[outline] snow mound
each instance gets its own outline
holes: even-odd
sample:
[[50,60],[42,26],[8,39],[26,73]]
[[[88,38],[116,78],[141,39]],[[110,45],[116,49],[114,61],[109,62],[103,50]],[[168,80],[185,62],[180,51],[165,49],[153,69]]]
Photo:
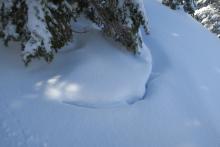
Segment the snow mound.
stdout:
[[[93,30],[88,33],[79,35],[74,41],[74,43],[69,45],[59,52],[52,63],[48,65],[42,61],[34,61],[28,68],[24,69],[23,64],[18,60],[20,66],[17,65],[10,69],[10,72],[14,72],[19,73],[12,79],[10,79],[8,85],[13,85],[13,91],[19,91],[19,96],[25,97],[42,98],[46,100],[56,101],[80,106],[93,107],[99,107],[114,106],[124,104],[130,104],[143,98],[144,94],[145,94],[146,84],[150,75],[152,66],[151,63],[151,55],[145,44],[140,55],[135,55],[126,51],[116,43],[102,36],[99,30]],[[1,67],[10,68],[4,64],[8,62],[13,62],[8,64],[15,64],[13,61],[12,57],[4,57],[7,56],[12,56],[7,49],[1,49],[3,53],[1,58],[5,58],[5,62],[1,63]],[[18,85],[19,81],[26,83],[22,87]],[[10,77],[7,72],[5,72],[5,78]],[[14,50],[12,45],[10,50]],[[15,53],[13,54],[17,55],[19,54]],[[2,71],[7,71],[6,69]],[[11,71],[12,69],[16,71]]]

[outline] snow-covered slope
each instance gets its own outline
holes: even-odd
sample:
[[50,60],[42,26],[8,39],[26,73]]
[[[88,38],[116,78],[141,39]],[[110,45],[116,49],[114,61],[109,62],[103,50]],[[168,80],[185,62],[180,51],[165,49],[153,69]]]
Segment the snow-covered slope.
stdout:
[[[7,50],[15,50],[17,46],[13,45],[8,48],[2,47],[0,57],[3,61],[0,65],[3,66],[7,65],[8,67],[3,67],[2,80],[9,78],[4,86],[9,85],[12,91],[17,91],[20,93],[16,95],[17,99],[24,100],[21,98],[31,95],[36,99],[41,99],[89,107],[106,107],[133,103],[138,100],[142,99],[145,94],[146,84],[149,78],[152,69],[151,56],[148,48],[144,45],[141,54],[134,56],[134,54],[128,52],[117,44],[110,40],[104,39],[101,32],[99,30],[91,29],[88,33],[80,35],[75,39],[74,43],[61,50],[51,65],[43,62],[36,61],[26,69],[24,69],[24,65],[19,59],[19,53],[12,53]],[[21,89],[18,84],[19,81],[25,83]],[[14,97],[14,95],[9,92],[6,97]],[[11,75],[7,73],[12,73],[17,75],[11,79]],[[0,91],[8,91],[3,88]],[[17,62],[21,64],[13,65]],[[16,58],[19,61],[15,61]]]
[[[17,80],[17,72],[16,68],[20,62],[19,57],[17,62],[12,65],[7,63],[1,64],[1,69],[4,68],[1,72],[1,82],[0,87],[1,91],[0,102],[0,146],[15,147],[19,146],[26,147],[70,147],[74,146],[79,147],[120,147],[124,146],[129,147],[208,147],[220,147],[220,93],[219,89],[220,85],[220,44],[219,39],[204,28],[198,23],[185,13],[177,11],[173,11],[163,6],[157,0],[147,0],[145,3],[150,22],[151,35],[144,37],[145,42],[152,52],[153,64],[153,72],[148,85],[147,94],[144,100],[136,103],[130,106],[124,106],[105,109],[95,109],[79,107],[51,101],[46,101],[36,98],[32,91],[26,90],[30,94],[23,98],[16,97],[20,95],[20,90],[15,91],[9,81],[17,81],[13,83],[20,86],[21,89],[25,90],[25,85],[30,84]],[[45,66],[41,71],[46,70],[49,66]],[[9,56],[1,56],[1,59],[7,58]],[[11,49],[7,54],[11,54]],[[30,69],[34,71],[40,69]],[[74,67],[71,64],[69,68]],[[58,67],[56,71],[61,70]],[[26,75],[22,75],[24,79]]]

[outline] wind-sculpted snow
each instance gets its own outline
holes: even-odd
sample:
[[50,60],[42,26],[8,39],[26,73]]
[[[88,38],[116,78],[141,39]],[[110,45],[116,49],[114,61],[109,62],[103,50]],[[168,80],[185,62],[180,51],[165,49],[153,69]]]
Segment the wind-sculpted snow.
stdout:
[[[126,52],[126,50],[112,41],[107,41],[98,30],[91,30],[88,34],[83,34],[76,40],[74,45],[70,45],[61,51],[56,60],[52,64],[47,64],[37,61],[25,69],[21,68],[23,65],[15,67],[14,72],[22,72],[17,75],[15,80],[9,80],[8,83],[14,91],[19,91],[20,95],[18,95],[28,97],[29,92],[37,98],[52,101],[62,102],[64,103],[89,107],[102,107],[114,105],[128,104],[133,103],[138,100],[142,99],[145,93],[145,87],[151,72],[151,56],[148,48],[144,46],[140,55],[136,55]],[[11,57],[5,59],[3,63],[14,64],[14,59],[8,60]],[[19,81],[24,82],[23,89],[16,84],[13,83]],[[3,56],[6,54],[8,49],[1,49]],[[8,74],[4,74],[3,76],[8,76]],[[21,77],[21,75],[26,75],[25,77]]]

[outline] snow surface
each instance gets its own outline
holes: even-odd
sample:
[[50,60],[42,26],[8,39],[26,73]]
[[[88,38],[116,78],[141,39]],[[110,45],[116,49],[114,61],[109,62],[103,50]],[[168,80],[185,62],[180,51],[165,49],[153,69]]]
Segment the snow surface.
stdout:
[[[36,98],[59,102],[90,107],[102,107],[113,106],[124,104],[131,104],[138,100],[143,99],[146,89],[146,84],[150,76],[152,66],[150,53],[147,47],[144,47],[141,54],[134,56],[134,54],[128,52],[112,41],[103,38],[102,33],[98,30],[92,29],[86,34],[81,35],[75,39],[74,43],[63,49],[58,55],[51,65],[45,63],[34,61],[36,62],[26,69],[23,69],[23,63],[14,67],[14,71],[17,75],[14,80],[7,81],[9,85],[13,85],[11,89],[20,91],[18,97],[26,97],[30,94]],[[13,57],[18,59],[20,57],[15,52],[5,56],[9,49],[2,47],[1,51],[3,52],[0,58],[4,58],[2,64],[8,63],[13,65],[15,61],[7,56],[12,56],[11,54],[17,55],[19,57]],[[10,77],[8,73],[11,67],[9,65],[3,74],[3,76]],[[19,81],[24,82],[23,89],[14,83]],[[13,51],[16,47],[13,45],[9,48]]]
[[[19,146],[26,147],[88,147],[150,147],[220,147],[220,93],[219,89],[220,85],[220,43],[218,38],[207,30],[200,24],[184,12],[170,10],[159,2],[155,0],[147,0],[145,4],[150,22],[151,35],[145,37],[144,41],[151,50],[153,61],[152,75],[148,84],[147,93],[144,100],[131,105],[127,105],[105,109],[101,108],[97,109],[86,108],[53,101],[36,98],[34,93],[29,86],[32,82],[27,82],[23,80],[27,77],[22,70],[26,70],[33,74],[33,81],[37,81],[38,74],[39,70],[47,76],[45,72],[49,67],[47,65],[38,67],[18,69],[22,63],[19,58],[10,55],[15,51],[12,47],[7,50],[1,50],[0,58],[4,63],[1,62],[0,90],[1,94],[0,99],[0,146],[5,147],[15,147]],[[51,65],[55,71],[61,71],[63,65],[61,62],[59,67],[55,68]],[[74,65],[65,64],[67,71],[73,69]],[[22,97],[24,91],[30,93]],[[72,52],[67,51],[65,57],[66,57]],[[11,64],[11,60],[16,58],[16,61]],[[82,48],[81,43],[77,47]],[[57,80],[51,79],[52,83]],[[66,53],[61,53],[58,57]],[[58,58],[54,60],[57,62]]]

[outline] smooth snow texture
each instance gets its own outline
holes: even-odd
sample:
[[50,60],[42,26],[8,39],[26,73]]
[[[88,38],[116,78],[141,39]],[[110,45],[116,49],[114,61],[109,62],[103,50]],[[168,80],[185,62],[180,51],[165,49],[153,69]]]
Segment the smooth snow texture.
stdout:
[[[159,2],[155,0],[146,0],[145,4],[149,18],[151,34],[144,37],[144,41],[151,50],[153,62],[152,76],[149,81],[145,100],[138,102],[133,105],[106,109],[90,109],[81,107],[77,107],[57,102],[36,98],[35,90],[27,86],[36,83],[40,86],[39,75],[41,73],[46,77],[53,77],[59,74],[65,66],[66,72],[76,69],[75,62],[71,64],[67,61],[72,59],[68,57],[71,51],[63,55],[59,54],[55,60],[55,62],[64,55],[66,59],[55,68],[54,63],[52,65],[36,68],[21,69],[22,65],[20,59],[15,53],[12,58],[13,49],[1,50],[0,59],[1,59],[0,94],[0,146],[3,147],[109,147],[219,147],[220,145],[220,82],[220,42],[218,38],[207,30],[200,24],[184,12],[170,10]],[[24,80],[27,76],[23,70],[27,70],[33,74],[32,81]],[[56,72],[56,74],[44,72],[51,68],[51,72]],[[72,85],[72,91],[77,90],[76,86]],[[57,80],[55,78],[48,83],[52,83]],[[78,48],[84,45],[79,43]],[[29,94],[22,95],[24,91]]]
[[[39,98],[52,101],[56,101],[88,107],[101,107],[133,103],[138,100],[142,99],[145,93],[146,85],[151,72],[151,55],[145,44],[140,55],[135,55],[128,52],[112,41],[107,41],[99,30],[92,29],[89,33],[83,34],[74,41],[74,43],[60,51],[53,62],[49,65],[35,60],[25,71],[22,67],[22,64],[16,68],[15,73],[19,69],[21,73],[16,76],[17,80],[20,80],[26,83],[23,91],[20,87],[13,84],[15,81],[9,81],[9,84],[14,85],[14,88],[20,91],[20,96],[26,96],[30,89],[32,95],[34,94],[36,98]],[[7,64],[14,64],[15,61],[12,58],[11,62],[8,57],[3,63],[10,62]],[[2,47],[1,51],[4,57],[8,49]],[[19,75],[26,75],[24,78]]]

